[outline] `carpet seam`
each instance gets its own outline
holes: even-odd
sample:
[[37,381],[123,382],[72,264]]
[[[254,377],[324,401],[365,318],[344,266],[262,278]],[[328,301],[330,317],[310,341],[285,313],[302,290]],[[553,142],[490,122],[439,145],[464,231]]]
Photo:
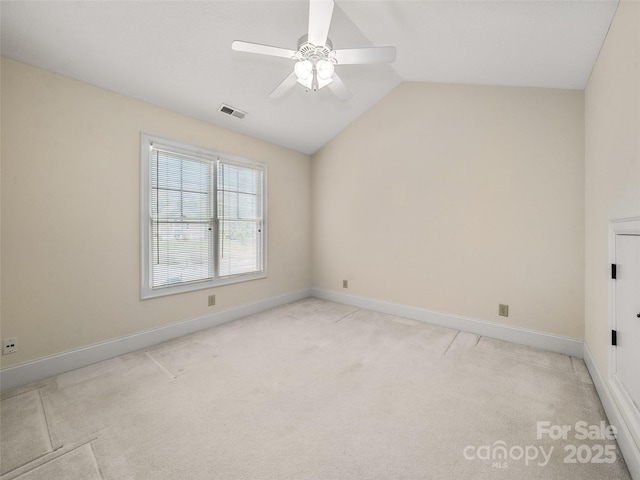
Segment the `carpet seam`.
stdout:
[[93,440],[89,442],[89,446],[91,451],[92,459],[93,457],[93,462],[97,472],[100,479],[104,479],[104,475],[103,475],[97,460],[97,456],[95,451],[93,447]]
[[73,445],[67,450],[64,447],[64,445],[34,459],[7,472],[0,476],[0,480],[13,480],[26,474],[39,469],[52,462],[76,450],[93,441],[97,440],[97,437],[93,437],[79,444]]
[[166,374],[172,379],[174,380],[178,377],[175,375],[166,367],[158,360],[154,357],[147,351],[145,351],[146,356],[153,362]]
[[[34,386],[34,387],[23,391],[19,391],[20,387],[3,392],[0,397],[0,401],[5,401],[29,393],[33,392],[46,387],[42,386]],[[6,397],[5,394],[9,394]]]
[[559,368],[552,366],[539,363],[523,359],[519,357],[504,354],[499,352],[491,351],[487,349],[480,347],[480,351],[481,350],[487,353],[497,355],[508,358],[539,367],[551,369],[565,374],[572,375],[574,374],[573,369],[569,370]]
[[[594,384],[588,369],[587,368],[587,372],[589,379],[590,380],[586,381],[581,378],[581,373],[577,370],[579,370],[576,366],[576,362],[583,362],[583,360],[570,356],[571,360],[572,368],[573,372],[579,382],[590,385]],[[585,368],[586,370],[586,366],[585,364]]]
[[358,309],[356,310],[345,315],[344,315],[334,322],[334,324],[337,324],[339,322],[340,322],[348,317],[353,315],[361,311],[362,311],[362,309]]
[[51,435],[51,431],[45,408],[44,403],[42,396],[41,388],[37,389],[39,401],[40,408],[42,413],[42,416],[44,420],[45,427],[47,431],[47,436],[49,443],[48,448],[49,446],[49,453],[54,451],[53,440]]
[[451,341],[448,345],[443,354],[443,356],[447,356],[446,355],[453,343],[454,343],[460,332],[461,331],[457,330],[456,333]]

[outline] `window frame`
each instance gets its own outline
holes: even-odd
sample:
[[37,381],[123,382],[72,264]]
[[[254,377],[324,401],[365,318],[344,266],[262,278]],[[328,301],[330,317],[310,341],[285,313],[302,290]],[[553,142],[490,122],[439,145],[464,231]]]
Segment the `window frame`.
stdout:
[[[140,214],[140,233],[141,299],[155,298],[259,279],[267,278],[267,164],[263,162],[225,153],[147,133],[141,131],[140,150],[141,165]],[[214,231],[212,236],[213,262],[213,278],[158,287],[152,287],[153,252],[152,247],[153,236],[151,214],[152,176],[152,154],[154,145],[160,149],[181,155],[193,157],[214,163],[214,174],[212,196],[212,208]],[[258,271],[219,277],[219,261],[218,257],[219,241],[218,195],[217,170],[220,162],[241,167],[253,168],[261,171],[261,192],[260,196],[261,208],[260,235],[257,254],[262,268]]]

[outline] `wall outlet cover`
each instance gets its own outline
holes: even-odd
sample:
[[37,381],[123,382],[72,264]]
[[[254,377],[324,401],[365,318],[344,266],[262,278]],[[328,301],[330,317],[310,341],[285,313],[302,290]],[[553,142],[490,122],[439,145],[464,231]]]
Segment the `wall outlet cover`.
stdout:
[[12,337],[3,340],[3,349],[2,354],[4,355],[17,352],[18,348],[17,343],[17,337]]

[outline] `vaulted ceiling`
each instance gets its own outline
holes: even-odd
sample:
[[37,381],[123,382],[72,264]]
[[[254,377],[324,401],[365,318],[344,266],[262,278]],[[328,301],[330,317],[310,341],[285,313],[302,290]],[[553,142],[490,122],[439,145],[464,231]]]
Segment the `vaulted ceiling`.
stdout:
[[[299,85],[282,98],[272,99],[268,94],[293,70],[292,60],[231,51],[232,40],[243,40],[296,50],[298,38],[307,33],[309,3],[305,0],[138,1],[0,1],[1,27],[1,53],[5,56],[311,155],[403,81],[438,82],[574,89],[584,89],[617,7],[617,0],[509,0],[426,1],[366,0],[336,0],[329,36],[335,48],[393,45],[397,47],[397,60],[391,64],[337,66],[336,71],[354,95],[351,100],[342,103],[327,89],[309,93]],[[218,111],[224,103],[248,113],[242,120]]]

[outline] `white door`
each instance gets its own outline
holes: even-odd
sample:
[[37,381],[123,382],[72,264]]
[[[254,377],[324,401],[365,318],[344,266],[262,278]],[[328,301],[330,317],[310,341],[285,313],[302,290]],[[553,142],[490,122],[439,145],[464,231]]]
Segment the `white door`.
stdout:
[[627,397],[629,408],[627,415],[634,417],[627,420],[636,425],[640,422],[640,235],[634,234],[615,234],[615,262],[616,266],[615,293],[615,329],[617,333],[617,345],[614,349],[615,361],[615,376],[621,388],[623,395]]

